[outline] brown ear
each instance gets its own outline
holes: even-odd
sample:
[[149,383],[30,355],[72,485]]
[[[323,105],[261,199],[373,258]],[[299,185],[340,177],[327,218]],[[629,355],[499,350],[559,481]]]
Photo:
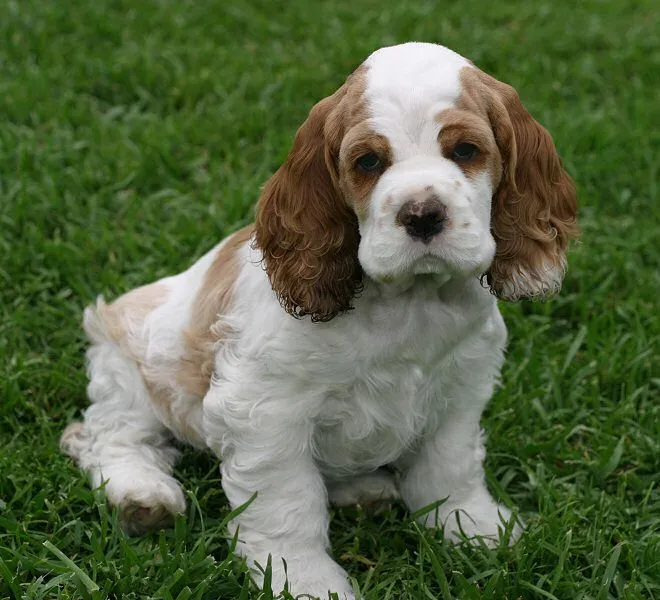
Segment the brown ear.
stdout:
[[565,172],[548,131],[532,118],[522,104],[515,89],[481,72],[481,79],[493,92],[489,108],[489,116],[503,161],[503,172],[500,184],[493,198],[491,227],[496,243],[496,255],[486,278],[493,292],[502,299],[540,298],[559,292],[566,267],[566,253],[569,241],[579,235],[576,220],[577,204],[575,187],[569,175]]
[[341,101],[346,94],[344,86],[331,96],[316,104],[296,134],[291,152],[284,163],[265,185],[258,204],[256,222],[256,245],[261,249],[266,270],[273,288],[285,310],[295,317],[311,316],[312,321],[326,321],[351,308],[351,301],[361,288],[362,274],[357,255],[359,240],[357,217],[345,200],[339,188],[337,161],[343,133]]

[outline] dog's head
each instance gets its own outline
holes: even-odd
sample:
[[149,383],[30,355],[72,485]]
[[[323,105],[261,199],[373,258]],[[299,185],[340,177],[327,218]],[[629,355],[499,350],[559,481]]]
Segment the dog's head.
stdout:
[[411,43],[377,50],[350,76],[339,90],[317,104],[298,131],[287,160],[265,185],[257,210],[256,237],[270,281],[284,308],[292,314],[323,322],[348,309],[366,277],[379,282],[392,282],[422,274],[435,274],[442,279],[484,275],[493,293],[504,299],[539,298],[558,292],[564,275],[568,241],[577,235],[575,188],[560,162],[549,133],[528,114],[513,88],[483,73],[467,60],[440,45]]

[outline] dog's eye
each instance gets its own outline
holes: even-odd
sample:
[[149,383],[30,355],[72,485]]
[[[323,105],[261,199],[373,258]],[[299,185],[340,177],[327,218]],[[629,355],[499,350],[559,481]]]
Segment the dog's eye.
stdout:
[[454,160],[459,161],[466,161],[471,159],[475,157],[478,151],[476,146],[472,144],[468,143],[459,143],[453,149],[452,153]]
[[381,170],[382,166],[381,160],[377,154],[373,152],[368,152],[370,153],[365,154],[357,159],[356,163],[359,169],[363,171],[368,173],[375,172]]

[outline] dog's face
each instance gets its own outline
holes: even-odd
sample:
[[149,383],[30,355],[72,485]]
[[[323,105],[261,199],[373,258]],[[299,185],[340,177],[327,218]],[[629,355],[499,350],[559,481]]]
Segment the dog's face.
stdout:
[[559,290],[565,267],[565,252],[569,239],[576,234],[576,202],[573,184],[562,168],[549,134],[526,112],[514,90],[475,68],[469,61],[442,46],[412,43],[381,49],[370,56],[336,93],[317,104],[298,132],[289,158],[267,184],[258,207],[256,240],[263,253],[270,280],[284,307],[293,314],[324,321],[348,309],[365,276],[378,282],[409,280],[420,274],[433,274],[443,281],[459,276],[485,276],[493,292],[504,298],[541,297]]
[[390,281],[415,274],[434,273],[446,278],[456,275],[480,275],[488,269],[495,252],[495,242],[490,232],[491,198],[501,179],[502,161],[487,115],[459,108],[461,91],[460,70],[468,65],[466,60],[443,48],[408,45],[379,50],[366,61],[364,71],[366,108],[363,120],[346,130],[339,151],[339,171],[341,188],[358,217],[360,229],[359,260],[366,275],[378,281]]

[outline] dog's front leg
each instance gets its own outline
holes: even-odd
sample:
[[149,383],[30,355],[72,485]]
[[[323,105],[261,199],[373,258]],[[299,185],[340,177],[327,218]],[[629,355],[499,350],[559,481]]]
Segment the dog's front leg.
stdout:
[[265,569],[269,558],[272,562],[272,589],[276,594],[283,590],[288,579],[288,591],[295,596],[301,594],[327,599],[329,591],[338,594],[341,599],[352,600],[354,596],[344,570],[329,557],[327,495],[324,482],[311,454],[312,422],[308,415],[295,409],[296,402],[260,399],[256,401],[244,397],[228,396],[226,386],[211,389],[204,401],[205,423],[209,445],[221,459],[222,486],[233,510],[254,498],[232,523],[231,534],[238,530],[237,552],[246,557],[258,584],[263,584],[263,576],[259,567]]
[[[496,545],[499,533],[511,518],[511,511],[494,500],[486,487],[482,464],[485,454],[477,415],[453,415],[435,432],[424,441],[417,451],[407,457],[400,483],[402,497],[411,511],[417,511],[438,501],[444,501],[437,508],[420,517],[420,521],[427,526],[444,526],[445,536],[457,541],[462,531],[467,537],[482,536],[489,545]],[[511,540],[515,539],[521,532],[520,526],[515,525]]]
[[[505,328],[497,313],[494,325],[475,340],[469,340],[456,353],[462,360],[453,362],[439,384],[439,395],[436,404],[440,409],[435,430],[429,431],[416,449],[402,458],[399,465],[401,469],[400,491],[405,502],[413,512],[438,501],[445,500],[439,507],[419,519],[429,526],[444,525],[446,537],[457,540],[462,532],[469,537],[483,536],[488,544],[496,544],[500,531],[511,518],[511,511],[494,500],[487,489],[484,477],[483,463],[485,452],[479,418],[491,396],[502,364]],[[511,541],[519,536],[522,530],[517,523],[512,530]]]

